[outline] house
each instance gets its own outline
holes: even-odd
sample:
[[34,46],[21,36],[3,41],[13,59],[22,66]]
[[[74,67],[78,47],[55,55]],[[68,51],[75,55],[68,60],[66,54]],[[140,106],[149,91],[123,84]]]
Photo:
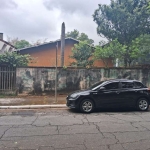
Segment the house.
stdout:
[[[58,42],[58,46],[57,57],[58,67],[60,66],[61,58],[60,53],[61,55],[61,40],[59,39],[60,40],[53,41],[39,45],[33,46],[27,48],[19,49],[17,52],[23,55],[25,54],[29,54],[34,60],[27,66],[36,67],[55,67],[56,65],[56,46]],[[79,41],[75,39],[71,38],[65,38],[65,43],[64,60],[64,66],[68,67],[73,61],[75,60],[69,57],[72,53],[72,48],[75,46],[73,45],[79,43]],[[94,66],[97,67],[103,67],[105,66],[103,62],[99,60],[100,61],[95,61]],[[108,67],[112,67],[113,65],[113,64],[110,59],[110,61]]]
[[9,43],[3,40],[3,33],[0,33],[0,54],[4,53],[5,52],[10,52],[15,51],[15,47]]

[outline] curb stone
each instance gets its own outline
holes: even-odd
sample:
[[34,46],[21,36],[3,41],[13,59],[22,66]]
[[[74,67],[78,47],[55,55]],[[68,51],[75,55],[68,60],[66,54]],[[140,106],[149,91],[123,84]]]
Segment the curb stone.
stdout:
[[54,104],[52,105],[25,105],[11,106],[0,106],[0,109],[27,109],[40,108],[67,108],[66,104]]

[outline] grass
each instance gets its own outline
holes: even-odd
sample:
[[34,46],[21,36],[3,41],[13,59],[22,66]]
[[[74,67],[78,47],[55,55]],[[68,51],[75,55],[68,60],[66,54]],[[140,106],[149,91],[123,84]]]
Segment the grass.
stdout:
[[0,93],[0,98],[13,97],[15,97],[17,95],[13,93],[2,93],[1,95]]

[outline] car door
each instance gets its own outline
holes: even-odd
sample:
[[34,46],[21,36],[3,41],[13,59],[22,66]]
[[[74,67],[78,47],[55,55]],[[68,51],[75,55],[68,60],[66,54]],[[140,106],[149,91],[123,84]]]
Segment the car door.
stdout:
[[139,99],[141,97],[147,97],[149,100],[149,93],[148,88],[141,83],[142,82],[134,81],[134,93],[135,91],[134,98],[134,103],[136,104],[137,103],[137,99]]
[[103,89],[99,89],[99,90],[93,92],[93,96],[96,102],[97,106],[103,107],[102,106],[108,107],[117,106],[120,100],[119,95],[120,91],[119,86],[119,82],[111,82],[113,83],[108,83],[103,86]]
[[120,105],[126,106],[130,106],[135,105],[135,99],[136,93],[134,87],[134,82],[132,81],[125,81],[121,82],[121,88],[119,96],[120,94]]

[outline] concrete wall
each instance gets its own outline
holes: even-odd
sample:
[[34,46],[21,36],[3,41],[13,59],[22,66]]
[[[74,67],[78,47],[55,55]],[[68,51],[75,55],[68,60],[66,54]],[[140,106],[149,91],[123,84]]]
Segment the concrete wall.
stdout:
[[[58,68],[57,76],[58,78],[58,90],[64,92],[68,92],[76,90],[85,89],[97,82],[106,79],[113,79],[118,78],[135,79],[141,81],[150,88],[150,73],[149,69],[123,69],[119,68],[103,69],[105,68],[95,69],[66,69]],[[28,93],[39,94],[40,93],[54,91],[55,87],[55,68],[17,68],[17,74],[16,72],[17,78],[17,87],[19,91],[19,93],[24,93],[24,92]]]

